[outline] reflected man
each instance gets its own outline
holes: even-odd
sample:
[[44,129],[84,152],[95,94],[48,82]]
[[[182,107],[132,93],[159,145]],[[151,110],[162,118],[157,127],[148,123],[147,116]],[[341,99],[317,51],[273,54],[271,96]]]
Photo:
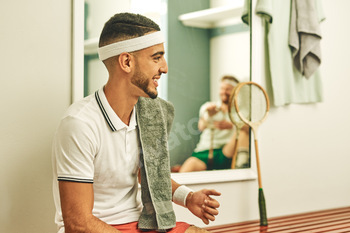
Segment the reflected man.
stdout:
[[[231,168],[232,159],[234,152],[236,134],[234,125],[230,121],[228,110],[229,99],[234,88],[239,82],[234,76],[222,76],[220,87],[220,101],[216,102],[207,102],[200,107],[200,118],[198,124],[198,128],[201,132],[200,140],[191,156],[184,163],[179,170],[179,172],[186,172],[207,170],[220,169],[227,169]],[[249,143],[249,128],[245,126],[241,129],[240,136],[238,143],[239,148],[248,147]],[[238,166],[245,163],[240,162]]]

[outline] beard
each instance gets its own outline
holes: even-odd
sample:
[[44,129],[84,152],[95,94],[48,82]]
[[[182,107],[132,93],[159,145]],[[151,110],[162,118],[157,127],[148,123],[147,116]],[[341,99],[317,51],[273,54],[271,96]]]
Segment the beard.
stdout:
[[134,75],[131,80],[132,84],[133,84],[143,90],[145,94],[147,94],[150,98],[154,99],[157,98],[158,93],[157,90],[153,91],[149,88],[150,79],[148,79],[145,74],[141,72],[138,66],[136,66],[136,70]]
[[228,105],[230,96],[228,95],[224,95],[223,99],[222,97],[221,99],[223,103]]

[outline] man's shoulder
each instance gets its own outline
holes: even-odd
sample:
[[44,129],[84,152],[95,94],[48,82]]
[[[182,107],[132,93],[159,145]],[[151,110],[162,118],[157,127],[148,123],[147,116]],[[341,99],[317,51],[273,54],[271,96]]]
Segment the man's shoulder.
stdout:
[[97,104],[96,100],[93,94],[86,97],[71,104],[63,116],[62,120],[66,118],[74,118],[79,119],[83,121],[87,121],[92,120],[97,117],[96,116],[96,115],[100,115],[99,112],[100,111]]
[[218,107],[222,106],[221,105],[221,102],[219,101],[209,101],[205,102],[205,103],[201,105],[199,113],[200,113],[200,116],[203,116],[203,113],[204,115],[208,107],[209,106],[214,104],[215,105]]
[[219,107],[219,105],[220,107],[222,103],[220,102],[222,101],[208,101],[204,103],[200,106],[203,107],[207,107],[209,105],[213,105],[214,104]]

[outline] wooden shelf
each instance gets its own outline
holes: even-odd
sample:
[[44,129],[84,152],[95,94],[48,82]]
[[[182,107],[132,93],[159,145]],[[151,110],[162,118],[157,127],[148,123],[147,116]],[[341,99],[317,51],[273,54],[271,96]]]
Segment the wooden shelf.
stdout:
[[233,18],[240,18],[243,8],[243,1],[241,1],[237,3],[239,4],[219,7],[207,9],[199,11],[192,12],[180,15],[178,19],[186,26],[202,28],[212,28],[216,27],[218,22],[228,19]]

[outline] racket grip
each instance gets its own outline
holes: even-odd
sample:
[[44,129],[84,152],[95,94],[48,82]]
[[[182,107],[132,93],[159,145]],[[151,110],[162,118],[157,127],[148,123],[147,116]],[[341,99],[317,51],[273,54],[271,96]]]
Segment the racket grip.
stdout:
[[267,214],[266,210],[265,199],[264,195],[263,190],[262,188],[259,188],[259,204],[260,220],[260,226],[266,226],[268,225]]

